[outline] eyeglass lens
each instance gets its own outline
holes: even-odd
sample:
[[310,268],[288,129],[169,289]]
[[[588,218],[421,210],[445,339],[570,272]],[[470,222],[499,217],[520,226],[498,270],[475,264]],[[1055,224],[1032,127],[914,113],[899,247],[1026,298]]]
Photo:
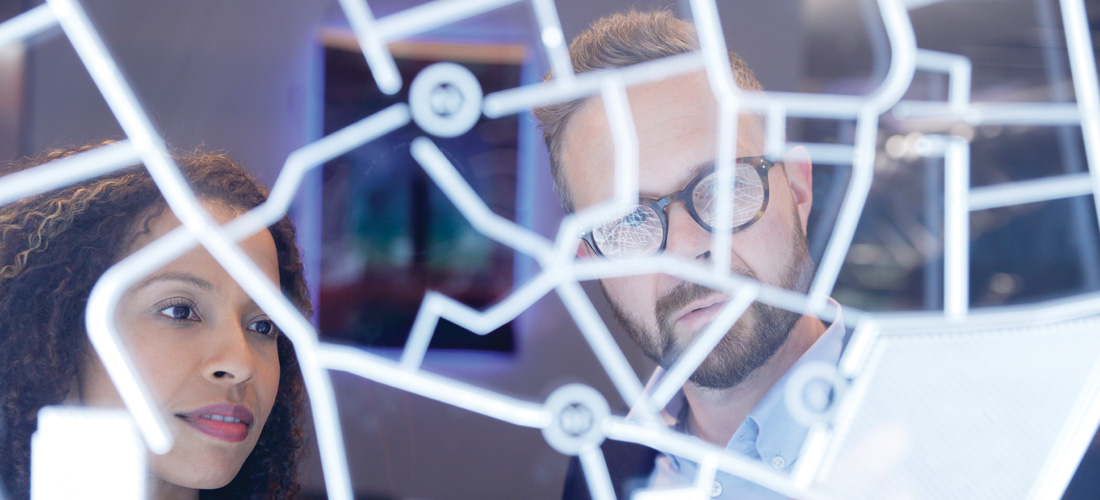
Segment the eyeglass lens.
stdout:
[[[607,258],[629,258],[654,254],[660,249],[664,238],[664,222],[653,206],[638,204],[622,216],[595,227],[592,231],[592,238],[600,252]],[[734,172],[734,183],[727,211],[731,216],[731,229],[740,228],[754,221],[764,202],[766,193],[760,176],[752,166],[738,163]],[[706,230],[714,230],[721,213],[721,208],[718,204],[718,172],[711,172],[695,184],[689,200]]]

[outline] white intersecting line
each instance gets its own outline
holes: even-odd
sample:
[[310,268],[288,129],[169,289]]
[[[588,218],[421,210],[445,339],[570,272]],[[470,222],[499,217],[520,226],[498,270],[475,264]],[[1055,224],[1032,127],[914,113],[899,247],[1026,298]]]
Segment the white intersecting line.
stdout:
[[[944,154],[945,170],[945,316],[958,319],[967,314],[969,290],[969,213],[973,211],[1096,193],[1100,192],[1100,110],[1100,93],[1095,62],[1082,2],[1065,0],[1062,7],[1073,80],[1077,96],[1076,104],[1054,103],[997,104],[975,105],[970,102],[971,64],[968,58],[960,55],[924,50],[917,51],[917,68],[946,73],[950,79],[947,103],[901,101],[892,112],[899,118],[917,118],[960,121],[973,124],[1081,125],[1090,174],[1068,174],[1040,179],[1006,183],[974,189],[970,188],[969,143],[958,138],[936,144],[931,154]],[[1100,199],[1096,206],[1100,216]]]
[[742,287],[722,309],[711,324],[706,327],[674,363],[653,391],[650,397],[653,407],[662,408],[668,404],[719,342],[724,338],[730,327],[754,301],[757,295],[757,287]]
[[[571,280],[567,262],[561,262],[548,241],[527,229],[492,213],[446,158],[430,140],[422,137],[414,140],[411,146],[412,155],[475,228],[490,238],[530,255],[542,266],[540,273],[508,298],[482,313],[436,293],[429,293],[418,312],[410,337],[402,356],[402,365],[409,370],[418,370],[439,318],[444,318],[472,331],[485,334],[512,320],[552,289],[556,288],[603,367],[628,405],[636,404],[642,393],[642,385],[593,307],[575,281]],[[655,412],[645,410],[644,402],[641,411],[647,420],[655,424],[658,420]]]
[[969,263],[970,259],[969,244],[970,239],[968,199],[970,183],[970,172],[969,145],[965,139],[956,137],[951,139],[946,145],[944,153],[945,182],[944,239],[944,314],[949,318],[958,319],[966,315],[969,305]]
[[[68,167],[91,166],[91,171],[65,175],[65,180],[72,182],[121,167],[138,159],[145,165],[169,206],[183,226],[110,269],[97,283],[89,299],[86,314],[89,338],[151,450],[160,455],[171,450],[173,439],[114,328],[113,318],[114,308],[123,291],[143,276],[180,254],[197,239],[247,292],[282,326],[300,354],[303,378],[317,414],[325,425],[318,425],[318,435],[341,446],[322,450],[329,490],[335,498],[351,499],[350,479],[346,469],[338,421],[323,421],[326,414],[335,416],[334,400],[327,374],[317,366],[312,350],[315,339],[307,322],[217,225],[199,203],[166,150],[163,140],[155,130],[79,3],[74,0],[49,0],[47,6],[66,35],[127,136],[127,142],[67,159]],[[5,32],[29,36],[47,27],[45,10],[38,8],[15,19],[23,24],[4,23]],[[64,161],[23,172],[15,180],[31,180],[30,192],[51,186],[41,181],[41,173],[67,167]],[[131,273],[131,269],[143,269],[144,273]]]
[[26,39],[57,25],[57,19],[49,5],[41,5],[0,24],[0,46]]
[[[518,3],[524,0],[437,0],[401,11],[379,19],[374,16],[366,0],[338,0],[359,43],[368,65],[380,90],[387,94],[395,94],[401,89],[402,81],[393,58],[386,47],[387,43],[415,35],[502,7]],[[530,0],[539,29],[541,41],[552,67],[563,74],[573,75],[559,19],[552,0]]]
[[581,450],[578,456],[591,496],[595,500],[614,500],[616,497],[610,477],[609,471],[601,449],[595,445],[590,445]]
[[62,187],[77,182],[106,174],[125,167],[138,164],[142,158],[127,140],[114,143],[76,154],[4,176],[4,183],[0,184],[0,205]]
[[604,420],[604,430],[609,438],[643,445],[702,464],[707,461],[714,461],[718,469],[751,481],[788,497],[809,500],[827,499],[828,497],[812,489],[797,485],[791,480],[776,473],[757,460],[733,453],[727,453],[723,447],[714,445],[683,434],[641,425],[635,421],[617,416],[611,416]]
[[[433,291],[426,294],[399,362],[358,349],[321,343],[309,323],[234,243],[282,218],[305,173],[339,155],[381,137],[411,121],[406,104],[396,104],[293,152],[288,158],[267,202],[219,227],[194,196],[77,0],[51,0],[0,25],[0,45],[24,40],[59,23],[129,139],[1,178],[0,204],[143,162],[183,225],[108,269],[93,289],[86,313],[89,337],[152,451],[165,453],[173,441],[120,339],[112,318],[120,296],[133,283],[197,245],[203,245],[293,340],[311,402],[329,497],[350,500],[352,493],[334,396],[326,369],[340,370],[515,425],[546,429],[556,418],[545,404],[525,401],[419,369],[440,317],[481,335],[512,320],[552,290],[556,291],[623,399],[642,420],[608,417],[597,423],[607,438],[644,444],[702,464],[693,490],[702,494],[720,469],[794,498],[823,498],[811,488],[826,448],[832,444],[828,427],[812,428],[792,477],[784,477],[756,462],[671,431],[658,422],[655,409],[664,406],[753,300],[832,321],[839,313],[825,301],[832,290],[871,186],[879,115],[892,108],[897,118],[946,119],[971,123],[1080,124],[1090,173],[970,189],[968,146],[962,139],[943,139],[938,152],[945,157],[945,312],[925,320],[968,317],[987,327],[1022,317],[1054,320],[1093,314],[1100,306],[1100,293],[1032,307],[971,313],[966,302],[969,252],[967,222],[970,211],[1099,192],[1100,188],[1100,89],[1082,0],[1061,0],[1077,103],[982,104],[969,101],[970,63],[962,56],[919,49],[902,0],[878,0],[893,56],[885,81],[866,97],[739,90],[733,80],[717,11],[712,0],[689,2],[702,50],[626,68],[574,75],[553,1],[530,0],[554,80],[489,94],[482,102],[483,113],[492,119],[547,104],[600,95],[615,147],[615,192],[612,200],[565,217],[553,242],[491,212],[428,138],[417,138],[410,147],[414,158],[479,233],[534,258],[542,268],[536,276],[483,313]],[[856,119],[854,145],[805,144],[816,160],[851,165],[853,174],[809,296],[765,285],[729,272],[731,235],[715,232],[711,267],[662,256],[624,261],[575,261],[573,254],[582,231],[634,204],[638,194],[638,147],[625,88],[703,69],[719,104],[719,134],[735,138],[740,111],[766,115],[766,151],[776,156],[788,145],[783,128],[788,117]],[[731,294],[733,299],[687,349],[648,397],[578,281],[661,272]],[[437,0],[378,19],[364,0],[339,0],[380,90],[393,95],[403,84],[385,44],[522,0]],[[868,315],[846,307],[843,323],[857,328],[838,366],[841,378],[857,379],[874,339],[893,321],[920,324],[914,315]],[[898,102],[917,68],[948,73],[950,81],[947,103]],[[591,443],[577,453],[594,499],[615,498],[603,454]],[[718,206],[730,206],[737,152],[734,141],[718,141]],[[1099,396],[1080,417],[1094,424],[1100,417]],[[729,224],[735,214],[722,209],[716,225]]]
[[[1076,104],[1054,103],[993,104],[969,102],[970,64],[966,57],[923,50],[918,55],[918,65],[923,69],[948,73],[950,80],[948,103],[900,102],[893,111],[898,118],[933,119],[974,124],[1061,125],[1080,125],[1087,156],[1089,174],[1069,174],[976,188],[970,188],[969,144],[962,138],[929,137],[930,145],[924,155],[943,155],[945,170],[945,267],[944,286],[945,308],[943,316],[902,314],[893,319],[888,315],[878,315],[858,326],[841,359],[839,367],[842,376],[854,379],[859,375],[875,340],[895,322],[911,327],[923,320],[930,323],[929,328],[941,327],[943,317],[956,320],[969,316],[971,324],[992,328],[1029,321],[1045,323],[1094,315],[1099,308],[1096,294],[1032,306],[991,309],[971,316],[968,303],[969,267],[969,216],[972,211],[1092,194],[1100,212],[1100,133],[1100,88],[1082,1],[1063,0],[1061,4],[1076,98]],[[1084,422],[1079,431],[1091,434],[1100,420],[1100,394],[1082,393],[1083,409],[1073,421]],[[1045,490],[1055,495],[1065,486],[1076,462],[1063,459],[1046,472],[1066,480],[1059,485],[1055,480],[1044,481]],[[1062,442],[1068,456],[1080,456],[1089,438],[1082,434],[1074,443]],[[815,440],[824,443],[830,441],[819,432]],[[843,396],[836,406],[844,405]]]

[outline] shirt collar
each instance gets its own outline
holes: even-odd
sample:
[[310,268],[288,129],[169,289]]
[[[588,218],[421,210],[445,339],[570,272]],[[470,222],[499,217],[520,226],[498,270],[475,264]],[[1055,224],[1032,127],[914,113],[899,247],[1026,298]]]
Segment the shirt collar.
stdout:
[[786,464],[791,464],[798,456],[804,442],[808,428],[801,423],[788,411],[785,392],[786,386],[792,374],[805,365],[815,362],[824,362],[834,365],[838,362],[843,346],[846,329],[838,306],[835,320],[815,342],[776,383],[750,413],[742,427],[747,426],[749,419],[757,426],[756,450],[764,461],[774,465],[773,459],[780,456]]
[[[738,436],[747,431],[756,431],[755,448],[762,460],[770,464],[776,456],[782,457],[788,468],[798,456],[808,429],[796,420],[787,409],[785,401],[785,387],[792,373],[810,362],[827,362],[835,365],[838,361],[845,342],[846,332],[840,306],[830,297],[829,303],[836,308],[836,315],[833,322],[817,340],[792,366],[765,395],[740,426],[727,445],[727,449],[741,448],[734,445]],[[660,412],[661,419],[671,429],[683,431],[683,422],[678,421],[683,412],[686,401],[682,389]],[[646,396],[650,395],[666,371],[658,366],[647,382],[644,391]],[[636,410],[632,409],[626,418],[637,418]]]

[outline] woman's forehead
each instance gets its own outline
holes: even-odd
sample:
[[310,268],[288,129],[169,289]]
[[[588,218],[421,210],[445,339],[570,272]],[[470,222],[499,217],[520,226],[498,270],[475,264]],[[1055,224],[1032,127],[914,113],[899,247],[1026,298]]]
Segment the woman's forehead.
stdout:
[[[279,270],[277,249],[271,232],[265,228],[250,236],[237,242],[238,247],[244,252],[246,257],[253,261],[272,283],[279,285]],[[126,255],[130,255],[182,225],[174,213],[168,209],[164,209],[158,214],[153,214],[149,217],[144,217],[137,230],[143,232],[137,235]],[[198,245],[166,265],[161,270],[177,267],[187,267],[192,272],[204,271],[208,274],[229,274],[205,247]],[[203,201],[203,206],[216,224],[224,225],[243,212],[224,203]],[[143,231],[146,226],[149,231]]]

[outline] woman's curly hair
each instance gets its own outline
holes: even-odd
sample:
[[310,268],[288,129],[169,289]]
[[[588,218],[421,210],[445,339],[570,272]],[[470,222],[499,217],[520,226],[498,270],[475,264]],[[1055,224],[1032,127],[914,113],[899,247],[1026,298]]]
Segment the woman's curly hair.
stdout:
[[[131,244],[167,206],[145,167],[138,165],[0,207],[0,481],[9,498],[24,499],[29,497],[30,438],[37,425],[37,413],[43,406],[63,403],[76,383],[83,360],[94,355],[85,332],[84,311],[92,287],[109,266],[124,257]],[[299,421],[304,390],[294,348],[284,335],[277,338],[281,373],[275,404],[256,446],[235,478],[221,489],[201,491],[200,498],[254,499],[291,498],[299,491],[294,470],[302,448],[302,433]],[[221,154],[197,152],[176,157],[177,164],[199,199],[245,211],[264,202],[268,192],[231,159]],[[276,246],[282,292],[308,316],[311,309],[292,223],[285,217],[269,228]],[[21,170],[98,147],[103,143],[65,150],[49,151],[34,159],[0,168],[0,175]]]

